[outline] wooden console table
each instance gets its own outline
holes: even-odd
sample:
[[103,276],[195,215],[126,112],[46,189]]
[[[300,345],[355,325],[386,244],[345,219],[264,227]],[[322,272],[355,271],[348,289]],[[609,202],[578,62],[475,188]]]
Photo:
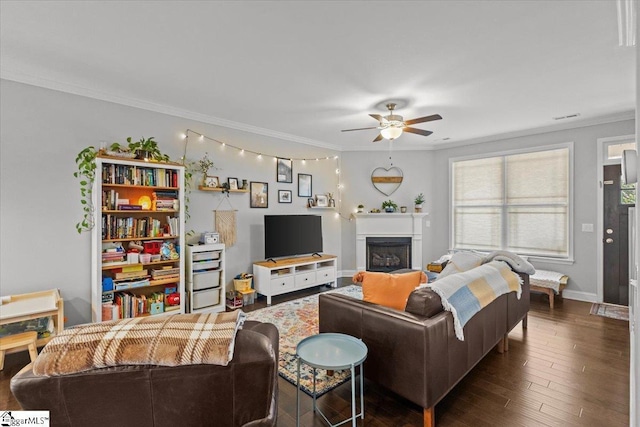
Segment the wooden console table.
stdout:
[[[44,346],[55,334],[63,331],[64,327],[64,314],[63,301],[57,289],[10,296],[11,300],[0,305],[0,325],[46,317],[52,317],[55,326],[55,330],[49,337],[38,339],[36,343],[37,346]],[[6,352],[20,351],[21,349],[9,350]]]

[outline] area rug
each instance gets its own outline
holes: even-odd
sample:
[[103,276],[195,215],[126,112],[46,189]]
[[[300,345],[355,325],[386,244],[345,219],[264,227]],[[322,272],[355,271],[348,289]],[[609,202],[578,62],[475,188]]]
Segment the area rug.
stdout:
[[626,306],[602,303],[593,303],[591,309],[590,314],[592,314],[615,319],[629,321],[629,316],[628,307]]
[[[286,302],[247,313],[247,319],[257,321],[273,323],[278,329],[280,337],[279,342],[280,353],[279,358],[279,375],[296,386],[297,370],[296,345],[304,338],[319,333],[318,320],[318,294],[310,296]],[[335,371],[332,376],[328,376],[325,370],[316,369],[316,395],[319,396],[349,380],[350,376],[349,370]],[[311,396],[313,388],[313,371],[309,366],[301,364],[301,390]],[[352,285],[327,292],[329,293],[337,293],[351,296],[362,300],[362,291],[360,286]]]

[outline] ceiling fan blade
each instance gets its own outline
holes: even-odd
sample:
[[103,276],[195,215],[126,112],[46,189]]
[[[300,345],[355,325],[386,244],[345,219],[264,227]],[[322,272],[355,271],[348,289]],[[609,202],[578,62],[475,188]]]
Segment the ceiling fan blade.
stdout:
[[384,119],[383,118],[381,115],[376,114],[369,114],[371,117],[375,119],[379,122],[380,122]]
[[369,127],[365,128],[361,128],[351,129],[341,130],[341,132],[353,131],[364,130],[373,129],[377,129],[377,127]]
[[377,142],[382,140],[383,138],[382,134],[379,134],[373,141],[373,142]]
[[431,131],[414,128],[408,127],[406,127],[402,129],[404,130],[402,131],[412,133],[424,136],[428,136],[432,134],[433,132]]
[[420,123],[442,119],[442,118],[439,114],[436,114],[428,116],[405,121],[405,125],[410,125]]

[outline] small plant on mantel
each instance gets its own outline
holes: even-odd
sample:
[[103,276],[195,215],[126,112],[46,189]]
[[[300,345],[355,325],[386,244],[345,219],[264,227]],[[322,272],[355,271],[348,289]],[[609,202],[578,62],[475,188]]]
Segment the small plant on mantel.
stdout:
[[419,193],[414,200],[415,208],[415,212],[418,213],[422,211],[422,207],[425,200],[423,193]]
[[395,203],[391,200],[387,200],[389,201],[384,201],[382,204],[382,209],[383,209],[387,212],[394,212],[396,211],[398,207],[396,203]]

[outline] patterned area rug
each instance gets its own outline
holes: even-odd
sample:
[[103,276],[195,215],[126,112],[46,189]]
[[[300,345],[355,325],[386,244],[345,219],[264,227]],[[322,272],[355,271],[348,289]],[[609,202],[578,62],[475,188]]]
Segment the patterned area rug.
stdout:
[[623,306],[611,304],[601,303],[593,303],[590,313],[591,314],[607,317],[615,319],[628,321],[629,317],[628,306]]
[[[296,347],[298,342],[307,337],[318,333],[318,294],[310,296],[279,304],[247,313],[247,319],[272,323],[278,328],[280,336],[279,343],[280,348],[279,361],[279,375],[288,381],[295,385],[297,380],[297,368]],[[328,376],[325,370],[316,369],[316,393],[318,397],[350,379],[350,374],[348,370],[340,371],[335,371],[333,376]],[[301,364],[301,389],[308,394],[312,395],[313,379],[312,367]],[[329,293],[339,293],[362,299],[361,286],[352,285],[327,292]]]

